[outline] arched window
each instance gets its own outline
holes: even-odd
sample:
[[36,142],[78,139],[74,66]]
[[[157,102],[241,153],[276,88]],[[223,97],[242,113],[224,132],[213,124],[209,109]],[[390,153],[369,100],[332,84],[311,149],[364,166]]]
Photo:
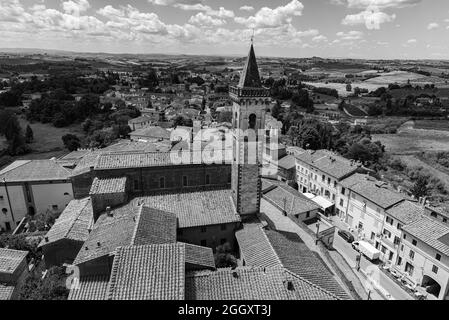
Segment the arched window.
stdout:
[[251,114],[249,117],[249,123],[248,128],[251,129],[255,130],[256,128],[256,124],[257,116],[255,114]]

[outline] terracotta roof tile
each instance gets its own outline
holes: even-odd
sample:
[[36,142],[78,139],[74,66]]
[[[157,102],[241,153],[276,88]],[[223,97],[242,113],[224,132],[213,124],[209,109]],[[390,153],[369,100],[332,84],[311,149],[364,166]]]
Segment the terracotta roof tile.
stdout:
[[176,242],[177,228],[177,219],[175,214],[147,207],[141,207],[137,215],[137,219],[132,241],[132,245],[142,245],[157,244],[174,243]]
[[0,273],[9,274],[13,274],[24,260],[25,260],[28,253],[27,251],[22,251],[14,250],[10,249],[0,248]]
[[28,161],[22,161],[14,163],[0,171],[0,183],[3,183],[3,178],[8,182],[38,181],[67,180],[71,175],[71,171],[63,167],[62,164],[54,160],[32,160]]
[[449,226],[445,224],[423,215],[421,218],[401,228],[408,233],[427,244],[433,248],[441,252],[447,256],[449,256]]
[[109,283],[109,275],[103,275],[99,276],[89,276],[80,278],[79,288],[75,288],[71,289],[67,300],[106,300],[106,296],[107,290]]
[[418,203],[407,200],[401,202],[386,210],[386,213],[398,220],[403,224],[408,224],[413,222],[420,218],[424,213],[424,208],[420,205]]
[[119,177],[121,178],[117,178],[103,179],[95,178],[93,182],[91,187],[90,194],[103,194],[120,193],[124,193],[126,189],[127,178],[125,177]]
[[156,193],[150,196],[143,197],[134,199],[134,202],[141,202],[150,207],[168,212],[175,213],[178,219],[178,224],[179,228],[186,228],[238,222],[241,221],[240,216],[236,213],[231,196],[233,191],[227,190],[210,190],[196,191],[177,193]]
[[162,244],[160,245],[132,246],[118,248],[114,260],[107,296],[109,300],[184,300],[185,266],[185,249],[183,244]]
[[44,239],[39,246],[43,246],[50,243],[53,243],[62,239],[67,239],[84,242],[88,239],[89,233],[89,227],[92,223],[93,217],[92,207],[90,198],[86,198],[79,200],[72,200],[64,210],[55,223],[47,233],[45,238],[48,238],[48,242]]
[[15,286],[4,285],[0,283],[0,301],[9,300],[11,300],[12,297],[15,289]]
[[186,264],[195,269],[200,269],[198,268],[207,269],[215,269],[215,262],[213,252],[211,248],[204,247],[185,243],[185,254]]

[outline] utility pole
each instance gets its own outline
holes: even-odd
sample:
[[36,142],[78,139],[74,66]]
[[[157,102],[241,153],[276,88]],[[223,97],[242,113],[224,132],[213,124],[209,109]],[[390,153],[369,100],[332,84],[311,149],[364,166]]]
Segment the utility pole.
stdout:
[[5,189],[8,201],[9,207],[10,207],[11,215],[12,219],[14,224],[16,224],[16,222],[14,216],[13,210],[10,199],[8,190],[6,180],[6,178],[3,178],[4,186],[5,184]]

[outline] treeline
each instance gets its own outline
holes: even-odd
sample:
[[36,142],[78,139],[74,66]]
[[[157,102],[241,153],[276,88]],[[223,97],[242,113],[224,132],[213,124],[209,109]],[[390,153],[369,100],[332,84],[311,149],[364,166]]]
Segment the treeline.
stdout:
[[367,166],[375,167],[385,152],[385,147],[378,141],[373,141],[370,133],[366,131],[360,126],[351,127],[350,125],[343,123],[336,124],[336,127],[328,123],[321,122],[315,119],[306,119],[299,116],[291,121],[290,120],[287,136],[291,145],[297,146],[306,149],[318,150],[323,149],[332,150],[349,159],[360,161]]

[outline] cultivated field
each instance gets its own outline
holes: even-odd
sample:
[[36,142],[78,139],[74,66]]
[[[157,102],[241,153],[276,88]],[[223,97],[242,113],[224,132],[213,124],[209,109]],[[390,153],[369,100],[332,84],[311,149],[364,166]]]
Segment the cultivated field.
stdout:
[[434,130],[443,131],[449,131],[449,120],[415,120],[414,123],[414,129]]

